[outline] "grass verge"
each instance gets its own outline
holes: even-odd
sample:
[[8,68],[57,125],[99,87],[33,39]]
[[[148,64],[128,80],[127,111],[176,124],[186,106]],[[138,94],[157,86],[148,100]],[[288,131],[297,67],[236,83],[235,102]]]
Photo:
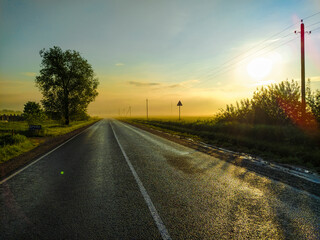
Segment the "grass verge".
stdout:
[[142,119],[120,119],[125,121],[146,126],[173,134],[180,135],[220,147],[226,148],[231,150],[255,155],[263,158],[268,161],[297,166],[320,172],[320,135],[319,131],[307,132],[295,126],[279,126],[246,124],[233,122],[225,123],[217,123],[209,119],[180,121],[169,119],[152,119],[148,120]]
[[35,131],[29,131],[29,127],[27,122],[0,122],[0,164],[31,150],[38,146],[39,144],[44,142],[46,139],[63,135],[93,123],[99,120],[98,118],[93,118],[87,121],[77,121],[71,122],[69,126],[66,126],[58,122],[54,121],[47,121],[42,124],[42,129]]

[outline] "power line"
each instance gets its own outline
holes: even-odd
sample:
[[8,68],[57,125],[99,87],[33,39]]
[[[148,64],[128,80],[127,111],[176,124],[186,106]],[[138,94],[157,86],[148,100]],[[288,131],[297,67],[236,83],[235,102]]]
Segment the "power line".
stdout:
[[320,30],[320,27],[314,29],[312,29],[311,32],[314,32]]
[[[255,45],[254,46],[247,49],[241,53],[237,55],[236,56],[229,59],[219,66],[211,70],[211,71],[218,70],[219,72],[219,68],[223,68],[224,65],[226,65],[231,62],[234,61],[241,56],[246,54],[252,50],[258,47],[264,43],[270,40],[279,35],[287,30],[291,28],[297,24],[298,24],[298,22],[296,23],[291,25],[285,28],[279,32],[271,36]],[[292,34],[292,33],[289,34],[281,38],[284,38]],[[267,47],[269,46],[264,46],[263,49]],[[250,56],[246,56],[245,58],[249,57]],[[258,51],[262,50],[261,48],[260,50],[256,50]],[[253,53],[249,54],[252,55],[252,54]],[[275,43],[270,43],[273,44]]]
[[318,13],[315,13],[311,15],[304,18],[301,19],[304,20],[305,20],[315,16],[319,14],[320,14],[320,12],[316,12]]
[[[233,69],[234,69],[234,65],[240,64],[238,63],[243,62],[244,59],[240,61],[233,64],[228,67],[227,66],[224,70],[223,68],[220,72],[218,72],[215,74],[211,76],[210,75],[210,79],[204,81],[194,86],[198,86],[204,83],[205,83],[213,78],[221,75],[228,72]],[[260,54],[254,57],[260,57],[258,56],[264,55],[278,48],[279,48],[284,45],[290,43],[288,42],[292,42],[292,41],[297,39],[299,37],[296,37],[279,45],[273,48],[266,52]],[[244,63],[241,63],[242,64]]]
[[305,26],[308,27],[308,28],[312,26],[316,25],[320,23],[320,21],[315,23],[314,23],[310,25]]
[[[299,23],[299,21],[297,21],[297,22],[285,28],[279,32],[258,43],[258,44],[248,49],[240,54],[236,55],[238,56],[233,57],[226,61],[221,65],[220,66],[215,68],[215,69],[220,68],[222,68],[225,64],[226,66],[229,62],[233,61],[241,56],[254,49],[266,42],[279,35],[287,30],[291,28]],[[320,12],[318,12],[303,18],[305,20],[313,17],[319,14],[320,14]],[[261,49],[256,51],[257,52],[261,51],[261,50],[266,48],[269,46],[265,46]],[[286,37],[291,35],[293,33],[289,33],[289,34],[281,38],[286,38]],[[317,24],[320,23],[320,22],[318,22],[308,26],[309,27]],[[254,52],[252,55],[255,54]],[[271,46],[273,44],[272,42]],[[247,58],[246,56],[245,58]]]
[[[253,56],[257,57],[257,54],[259,54],[258,56],[264,55],[265,54],[287,43],[288,42],[292,41],[294,39],[292,39],[288,41],[279,45],[278,45],[270,50],[266,52],[261,52],[265,49],[268,48],[273,45],[278,43],[280,42],[274,42],[261,48],[254,52],[249,54],[250,55],[245,56],[241,59],[235,62],[229,64],[228,66],[222,67],[217,71],[213,73],[208,74],[204,77],[209,77],[216,76],[216,74],[219,74],[220,76],[220,72],[224,71],[225,69],[230,68],[230,67],[242,62],[246,59]],[[283,39],[287,37],[290,35],[286,35]],[[289,34],[292,35],[292,34],[293,33]]]
[[[297,22],[293,24],[274,34],[262,41],[252,47],[249,48],[245,51],[231,58],[220,65],[209,71],[210,72],[206,74],[203,76],[199,78],[210,77],[210,79],[206,80],[195,85],[192,87],[198,86],[206,82],[214,77],[218,76],[227,72],[234,68],[233,67],[233,66],[244,61],[247,57],[253,56],[265,49],[268,48],[276,43],[280,40],[284,39],[289,36],[293,34],[291,33],[281,37],[276,41],[262,47],[247,55],[247,53],[254,49],[255,49],[267,42],[275,37],[288,30],[299,23],[300,22]],[[279,45],[266,52],[260,54],[257,56],[260,56],[276,49],[296,39],[296,37]],[[318,12],[303,18],[305,20],[313,17],[319,14],[320,14],[320,12]],[[320,22],[316,22],[308,26],[308,27],[313,26],[319,23],[320,23]],[[320,29],[320,28],[316,28],[310,31],[316,31]],[[239,57],[243,56],[241,59],[237,60],[235,59],[241,58]]]

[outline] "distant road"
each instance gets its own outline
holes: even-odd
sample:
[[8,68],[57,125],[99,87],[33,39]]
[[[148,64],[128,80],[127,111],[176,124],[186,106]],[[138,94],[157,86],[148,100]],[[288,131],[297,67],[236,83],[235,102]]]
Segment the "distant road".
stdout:
[[14,176],[1,182],[0,187],[0,239],[262,239],[320,239],[320,198],[298,190],[215,158],[177,144],[115,120],[103,120],[87,129],[82,133]]

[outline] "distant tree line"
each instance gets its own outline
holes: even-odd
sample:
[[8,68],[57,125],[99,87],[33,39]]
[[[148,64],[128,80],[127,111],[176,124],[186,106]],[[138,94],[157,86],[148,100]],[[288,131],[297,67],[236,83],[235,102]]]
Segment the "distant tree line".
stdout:
[[1,114],[0,116],[0,120],[3,121],[23,121],[26,119],[22,116],[24,115],[18,114]]

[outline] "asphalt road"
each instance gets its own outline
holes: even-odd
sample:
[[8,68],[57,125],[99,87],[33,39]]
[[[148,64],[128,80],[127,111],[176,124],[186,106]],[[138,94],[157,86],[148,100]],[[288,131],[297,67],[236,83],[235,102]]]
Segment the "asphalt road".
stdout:
[[320,239],[320,198],[233,165],[114,120],[102,120],[11,178],[3,180],[0,185],[0,239],[219,239]]

